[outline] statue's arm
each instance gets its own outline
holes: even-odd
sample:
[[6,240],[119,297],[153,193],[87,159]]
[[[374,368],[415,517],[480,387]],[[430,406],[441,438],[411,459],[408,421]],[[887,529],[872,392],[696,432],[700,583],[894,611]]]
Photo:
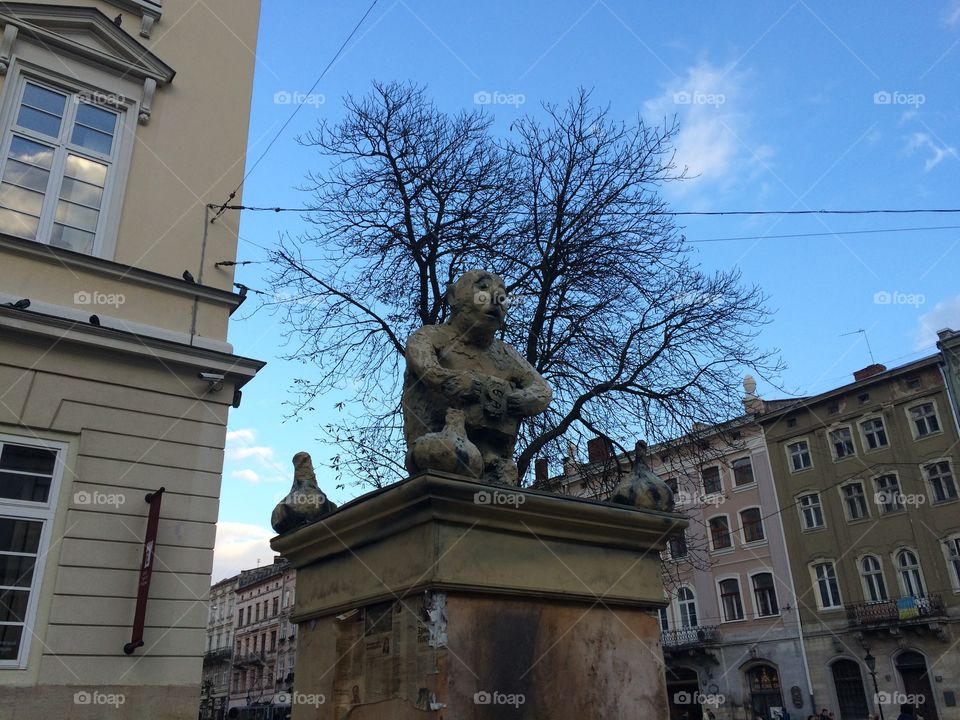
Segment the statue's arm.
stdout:
[[476,393],[477,377],[474,372],[467,370],[456,370],[443,367],[440,363],[431,334],[424,328],[412,334],[408,340],[405,357],[407,368],[418,381],[428,387],[442,392],[451,397],[468,397]]
[[541,375],[511,346],[505,345],[508,354],[515,368],[515,381],[519,387],[515,388],[508,399],[508,410],[512,415],[527,416],[536,415],[546,410],[553,397],[551,388]]

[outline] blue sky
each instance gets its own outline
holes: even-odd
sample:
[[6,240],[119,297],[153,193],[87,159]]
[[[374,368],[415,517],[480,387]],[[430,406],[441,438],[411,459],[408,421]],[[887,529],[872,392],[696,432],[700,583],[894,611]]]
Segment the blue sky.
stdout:
[[[300,206],[310,199],[297,189],[308,170],[323,170],[320,158],[294,141],[322,118],[339,118],[344,94],[365,94],[372,80],[411,80],[426,85],[438,106],[451,111],[483,105],[503,134],[517,115],[538,112],[542,102],[562,102],[584,86],[619,119],[641,115],[651,123],[676,114],[681,125],[676,158],[696,178],[664,189],[675,211],[958,208],[960,180],[960,0],[942,0],[916,5],[870,2],[630,3],[619,0],[453,3],[424,0],[380,0],[351,43],[310,97],[303,97],[368,6],[368,0],[263,2],[247,163],[260,155],[300,100],[304,105],[245,184],[243,200],[246,205]],[[788,367],[779,381],[790,394],[813,394],[843,383],[870,359],[862,334],[843,335],[864,328],[876,360],[892,366],[934,351],[936,328],[960,325],[960,229],[779,238],[769,236],[960,225],[960,214],[918,215],[710,217],[683,218],[684,230],[705,270],[739,267],[746,282],[759,284],[769,295],[774,321],[760,335],[764,346],[779,348]],[[308,367],[280,360],[284,339],[276,317],[255,309],[255,298],[234,316],[230,338],[237,352],[270,363],[245,390],[242,408],[231,412],[214,579],[269,558],[269,513],[289,487],[292,454],[303,449],[313,453],[321,486],[339,503],[359,493],[357,488],[337,491],[321,466],[334,452],[320,441],[317,427],[334,398],[303,420],[287,420],[286,398],[293,378],[310,372]],[[304,224],[296,214],[242,213],[238,260],[261,261],[281,233],[299,233]],[[264,264],[237,267],[237,281],[265,290]],[[760,395],[783,396],[784,392],[760,382]],[[759,236],[764,239],[700,241]]]

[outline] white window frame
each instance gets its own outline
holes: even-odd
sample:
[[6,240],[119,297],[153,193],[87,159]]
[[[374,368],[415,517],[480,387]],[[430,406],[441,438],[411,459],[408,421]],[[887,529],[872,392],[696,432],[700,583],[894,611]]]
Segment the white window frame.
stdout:
[[42,593],[53,525],[55,521],[58,502],[68,450],[68,444],[62,442],[4,434],[0,434],[0,443],[5,443],[35,447],[54,451],[57,453],[47,502],[43,503],[8,499],[0,499],[0,515],[17,519],[35,520],[42,522],[41,536],[38,547],[32,582],[29,589],[30,594],[18,656],[15,660],[0,660],[0,669],[24,669],[28,665],[33,638],[35,634],[39,600]]
[[[912,547],[906,546],[900,546],[892,554],[892,560],[896,575],[898,586],[901,592],[901,597],[924,597],[928,592],[928,585],[923,571],[920,553]],[[916,561],[915,569],[916,575],[921,587],[922,592],[918,594],[910,592],[904,579],[902,574],[904,570],[901,565],[899,559],[900,555],[905,552],[908,552],[912,554]]]
[[[823,611],[835,611],[843,608],[843,594],[840,587],[839,578],[836,567],[836,561],[831,558],[819,558],[809,563],[808,568],[818,610]],[[827,606],[823,604],[823,599],[820,590],[820,584],[816,570],[817,566],[829,564],[833,570],[833,575],[836,586],[838,604]]]
[[[119,114],[114,136],[115,149],[109,161],[94,243],[89,256],[112,260],[114,256],[131,161],[137,130],[138,104],[127,95],[136,94],[130,81],[118,76],[112,88],[100,87],[83,80],[86,66],[82,63],[76,64],[57,56],[63,62],[69,63],[70,70],[76,70],[78,76],[69,76],[15,56],[11,62],[0,100],[0,173],[5,165],[17,112],[25,83],[29,81],[73,96],[82,95],[91,98],[109,98],[117,102],[104,105]],[[51,247],[49,237],[41,238],[39,234],[37,240],[24,240]],[[90,71],[88,77],[102,78],[105,73]],[[85,150],[81,154],[100,157],[95,153]],[[50,199],[54,207],[56,202],[50,189]],[[58,175],[62,184],[62,169]],[[52,143],[47,137],[43,142]]]
[[[767,542],[767,529],[763,521],[764,519],[762,509],[760,506],[753,505],[739,509],[736,514],[739,520],[739,529],[741,540],[743,546],[756,546],[761,545]],[[746,536],[745,527],[742,516],[742,513],[748,510],[758,510],[760,514],[759,524],[763,535],[762,539],[748,541]]]
[[947,537],[942,547],[952,588],[954,593],[960,593],[960,533],[953,533]]
[[[891,515],[907,511],[904,502],[904,495],[899,474],[896,470],[891,470],[872,476],[871,480],[874,490],[874,504],[876,505],[879,517]],[[879,482],[880,478],[893,476],[895,480],[897,489],[897,507],[889,510],[884,509],[886,504],[882,502],[882,494],[888,491],[880,488]]]
[[[857,420],[857,427],[861,438],[863,451],[865,454],[883,451],[890,447],[890,438],[889,429],[882,413],[873,413]],[[864,427],[864,423],[879,420],[882,426],[884,437],[886,441],[884,445],[879,445],[875,448],[871,448],[867,436],[867,432]]]
[[[730,574],[715,578],[715,586],[717,596],[719,612],[719,618],[721,623],[728,623],[745,622],[748,616],[746,604],[743,595],[743,585],[741,577],[737,574]],[[740,601],[740,606],[742,617],[729,620],[726,617],[721,586],[723,581],[734,580],[737,582],[738,594]]]
[[[890,601],[889,587],[884,573],[882,556],[871,553],[867,553],[857,558],[857,569],[860,576],[865,601],[869,603],[876,602]],[[869,558],[875,560],[879,566],[879,571],[869,573],[869,577],[878,575],[883,586],[884,597],[873,599],[868,578],[868,574],[863,567],[863,562]]]
[[[909,404],[904,407],[904,411],[908,422],[913,440],[917,441],[943,434],[944,430],[942,417],[935,397],[927,397]],[[928,405],[932,406],[934,416],[938,425],[938,429],[921,435],[911,414],[912,410],[923,406]]]
[[[920,475],[929,495],[930,503],[937,506],[949,504],[960,500],[960,487],[952,457],[941,457],[937,458],[932,458],[923,462],[920,466]],[[933,485],[929,478],[926,468],[931,465],[937,464],[947,462],[950,475],[952,480],[955,493],[953,497],[942,500],[937,499],[933,489]]]
[[[715,553],[724,553],[733,551],[735,548],[734,535],[734,531],[730,524],[730,519],[728,514],[715,514],[706,519],[707,531],[709,542],[710,552]],[[726,547],[718,548],[714,547],[714,538],[710,522],[717,518],[722,518],[726,519],[727,523],[728,536],[730,540],[730,544]]]
[[[757,482],[752,454],[749,454],[733,458],[730,461],[731,486],[732,492],[736,492],[750,488],[756,487]],[[739,462],[745,460],[750,461],[751,469],[752,482],[737,485],[736,480],[736,475],[734,467],[734,463]]]
[[[814,465],[812,447],[808,437],[798,437],[790,440],[784,443],[784,449],[786,454],[788,469],[793,474],[804,472],[813,469]],[[791,446],[803,443],[806,445],[806,454],[810,464],[806,467],[796,468],[793,462],[793,455],[790,449]]]
[[[822,530],[827,528],[827,521],[821,493],[817,490],[811,490],[799,493],[796,497],[796,504],[799,512],[801,524],[801,528],[803,532],[813,532]],[[808,526],[806,520],[805,509],[802,503],[804,497],[815,496],[817,499],[817,505],[821,521],[821,525]]]
[[[700,627],[700,612],[695,590],[693,586],[688,583],[683,583],[675,590],[673,601],[675,604],[675,615],[678,620],[677,625],[678,629],[687,629]],[[697,621],[695,625],[684,625],[684,612],[682,606],[686,604],[692,604],[695,617]],[[691,592],[692,599],[688,600],[681,600],[679,596],[682,589]]]
[[[699,474],[700,485],[703,493],[703,497],[708,497],[716,495],[724,495],[725,489],[723,467],[718,463],[701,467]],[[712,468],[716,468],[717,470],[719,482],[719,489],[716,491],[708,492],[705,484],[703,471]]]
[[[760,568],[748,573],[748,583],[750,588],[751,602],[754,612],[754,617],[764,619],[778,617],[782,614],[779,605],[780,598],[776,588],[777,582],[777,578],[776,574],[772,568]],[[776,606],[774,613],[767,615],[760,615],[759,608],[756,597],[756,590],[754,586],[754,578],[759,575],[763,575],[768,573],[773,581],[773,589]]]
[[[826,438],[830,448],[831,456],[834,462],[838,462],[857,457],[858,453],[856,443],[856,434],[852,426],[848,424],[844,424],[829,427],[826,432]],[[831,436],[833,433],[845,430],[851,435],[849,439],[853,450],[848,454],[842,456],[838,456],[834,442]]]
[[[871,519],[870,506],[868,499],[867,490],[862,480],[852,480],[839,485],[837,488],[843,508],[844,515],[848,523],[856,523],[866,521]],[[859,486],[863,502],[862,506],[865,514],[861,517],[854,517],[851,512],[847,496],[845,494],[845,488]]]
[[687,541],[687,534],[685,529],[679,535],[683,542],[686,552],[684,555],[678,556],[674,555],[672,548],[672,544],[675,540],[677,536],[670,536],[667,540],[667,544],[665,553],[668,560],[677,561],[681,561],[689,556],[689,544]]

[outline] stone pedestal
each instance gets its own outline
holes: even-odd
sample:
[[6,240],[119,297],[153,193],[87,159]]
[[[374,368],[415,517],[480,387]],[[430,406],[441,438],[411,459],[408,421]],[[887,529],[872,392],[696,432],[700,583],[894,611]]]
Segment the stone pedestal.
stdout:
[[448,719],[582,720],[586,718],[667,718],[667,703],[659,629],[654,609],[664,604],[659,555],[669,534],[687,524],[679,515],[641,510],[534,491],[486,485],[453,475],[423,474],[355,500],[320,521],[274,539],[271,546],[290,560],[298,572],[294,621],[298,623],[293,720]]

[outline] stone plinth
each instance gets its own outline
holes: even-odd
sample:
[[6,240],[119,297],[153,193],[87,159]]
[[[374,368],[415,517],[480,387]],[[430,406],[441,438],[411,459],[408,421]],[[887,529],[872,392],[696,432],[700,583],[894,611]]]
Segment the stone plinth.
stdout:
[[320,521],[274,539],[271,545],[298,569],[294,621],[298,623],[293,720],[444,718],[581,720],[586,717],[663,719],[667,714],[659,628],[653,609],[664,604],[659,556],[668,534],[686,525],[681,516],[487,484],[431,472],[356,499]]

